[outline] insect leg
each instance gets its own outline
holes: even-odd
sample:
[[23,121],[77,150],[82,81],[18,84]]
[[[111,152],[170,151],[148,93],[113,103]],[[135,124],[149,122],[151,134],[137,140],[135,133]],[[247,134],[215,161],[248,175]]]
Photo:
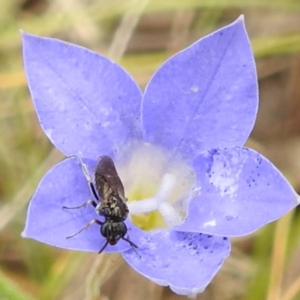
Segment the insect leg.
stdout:
[[129,236],[125,237],[122,237],[122,239],[129,243],[132,249],[137,254],[140,259],[141,257],[136,250],[137,247],[138,249],[138,246],[133,243],[129,238]]
[[107,246],[109,241],[107,240],[106,242],[101,249],[100,249],[98,253],[100,253],[98,254],[102,253]]
[[122,237],[122,239],[129,243],[132,247],[137,248],[139,247],[133,243],[129,238],[130,237],[125,238],[127,237]]
[[67,239],[72,238],[76,236],[83,231],[89,228],[92,224],[96,223],[96,224],[100,225],[104,224],[102,222],[96,219],[95,219],[91,221],[87,224],[80,230],[76,233],[70,236],[66,237]]
[[78,209],[84,207],[84,208],[88,205],[90,204],[93,205],[94,208],[96,208],[97,204],[94,200],[89,200],[80,205],[75,207],[71,207],[63,206],[63,209]]
[[75,155],[74,155],[70,157],[75,157],[80,163],[82,170],[87,181],[89,185],[91,192],[97,201],[99,201],[99,198],[93,183],[88,171],[87,167],[79,156]]

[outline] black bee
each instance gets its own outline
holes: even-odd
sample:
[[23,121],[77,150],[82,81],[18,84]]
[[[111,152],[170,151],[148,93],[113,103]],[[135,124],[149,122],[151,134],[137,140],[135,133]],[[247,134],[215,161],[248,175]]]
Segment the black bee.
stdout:
[[94,219],[87,224],[78,232],[66,238],[71,238],[77,235],[90,226],[95,223],[99,225],[102,236],[106,238],[106,242],[99,251],[100,254],[108,245],[115,245],[121,239],[127,241],[133,249],[138,247],[125,236],[127,233],[127,227],[124,222],[128,215],[129,211],[126,203],[127,199],[124,192],[124,188],[116,170],[113,160],[108,156],[101,156],[95,172],[95,186],[92,181],[85,165],[80,158],[76,156],[80,162],[82,169],[90,187],[92,193],[96,200],[89,200],[81,205],[76,207],[62,207],[66,209],[76,209],[87,206],[89,204],[94,206],[96,213],[104,217],[104,222]]

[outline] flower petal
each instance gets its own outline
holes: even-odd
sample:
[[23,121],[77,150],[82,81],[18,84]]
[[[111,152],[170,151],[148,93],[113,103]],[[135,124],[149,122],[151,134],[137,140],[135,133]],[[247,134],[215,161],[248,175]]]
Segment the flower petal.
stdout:
[[148,235],[141,238],[138,251],[141,257],[139,257],[131,249],[122,253],[124,258],[134,269],[159,285],[168,286],[176,293],[182,295],[194,295],[203,291],[223,264],[224,259],[230,254],[230,243],[228,239],[220,237],[210,236],[202,234],[188,233],[163,230],[165,231],[156,231],[148,232]]
[[54,145],[67,156],[76,154],[82,157],[91,158],[96,158],[101,154],[112,155],[113,152],[118,152],[118,148],[130,139],[140,137],[140,115],[141,91],[133,80],[121,67],[104,57],[98,54],[81,47],[54,39],[37,37],[29,34],[23,34],[23,46],[25,69],[31,94],[41,126]]
[[279,218],[296,206],[298,197],[291,186],[276,168],[268,160],[258,153],[251,149],[234,147],[236,148],[218,149],[214,149],[206,152],[196,158],[194,162],[194,168],[197,174],[197,185],[199,189],[199,195],[194,198],[190,204],[188,217],[184,224],[175,229],[182,231],[201,232],[202,233],[225,236],[239,236],[251,233],[266,224]]
[[187,159],[192,159],[205,150],[217,147],[242,146],[248,137],[253,127],[257,110],[258,100],[258,93],[257,80],[254,60],[242,17],[228,26],[221,29],[195,43],[191,46],[167,60],[154,75],[147,87],[142,105],[142,119],[144,140],[164,146],[173,152],[177,152]]
[[[98,252],[107,240],[101,235],[99,225],[94,224],[73,238],[67,239],[65,238],[77,232],[93,219],[103,220],[95,211],[91,204],[85,208],[73,209],[71,210],[63,209],[63,206],[74,207],[81,205],[92,197],[89,187],[78,162],[74,157],[63,161],[52,168],[44,177],[41,181],[30,203],[25,228],[22,234],[23,237],[30,238],[58,247],[75,250]],[[123,251],[131,247],[126,241],[121,240],[114,246],[108,246],[104,252],[114,252]],[[128,221],[127,224],[132,241],[139,238],[139,230]]]

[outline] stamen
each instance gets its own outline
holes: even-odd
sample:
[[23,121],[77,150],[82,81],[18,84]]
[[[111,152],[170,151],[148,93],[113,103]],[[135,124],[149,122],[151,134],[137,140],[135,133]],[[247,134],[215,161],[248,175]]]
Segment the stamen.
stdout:
[[158,203],[158,205],[161,203],[165,202],[169,196],[176,183],[176,179],[174,175],[168,173],[164,175],[161,185],[157,193],[155,198]]
[[176,182],[176,179],[174,175],[168,173],[164,175],[162,182],[155,196],[153,197],[140,200],[135,200],[131,201],[128,203],[128,207],[130,212],[130,214],[134,215],[142,213],[146,213],[157,210],[161,203],[164,203],[167,199]]
[[136,215],[144,213],[146,213],[157,210],[158,205],[157,204],[156,198],[146,198],[146,199],[135,201],[137,200],[131,201],[128,204],[128,208],[131,215]]
[[170,194],[176,183],[176,177],[173,175],[168,173],[164,175],[164,176],[161,184],[155,196],[153,197],[140,200],[136,201],[136,200],[128,202],[128,207],[131,215],[136,215],[144,213],[149,213],[153,211],[158,210],[161,214],[166,222],[168,226],[173,227],[179,224],[183,221],[182,220],[179,215],[175,210],[170,203],[167,203],[167,199],[169,198]]
[[166,203],[163,203],[159,206],[158,211],[160,212],[168,226],[171,228],[182,223],[182,219],[178,213],[176,211],[170,204],[165,202]]

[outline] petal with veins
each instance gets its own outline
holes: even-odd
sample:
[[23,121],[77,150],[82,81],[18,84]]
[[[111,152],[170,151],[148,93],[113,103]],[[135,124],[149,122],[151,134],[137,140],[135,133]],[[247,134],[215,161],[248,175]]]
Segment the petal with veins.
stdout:
[[55,39],[38,37],[23,33],[23,42],[24,63],[30,91],[41,126],[52,143],[67,156],[76,154],[82,157],[97,159],[100,154],[112,155],[119,151],[119,147],[134,139],[141,137],[140,129],[140,114],[141,92],[134,80],[119,66],[108,59],[96,53],[82,47],[60,41]]
[[255,63],[242,17],[237,21],[201,39],[186,49],[173,56],[160,67],[150,81],[146,89],[142,104],[142,114],[143,134],[145,140],[164,147],[172,153],[178,153],[190,162],[202,151],[217,147],[243,146],[253,127],[256,115],[258,102],[258,90]]
[[194,161],[194,167],[197,174],[197,186],[200,186],[199,194],[191,201],[189,209],[189,214],[185,222],[175,230],[194,232],[225,236],[239,236],[251,233],[264,225],[281,217],[286,213],[297,205],[297,195],[291,186],[276,168],[265,158],[260,154],[253,150],[245,148],[234,147],[223,149],[215,149],[208,151],[197,157]]
[[138,252],[141,257],[139,258],[133,250],[126,251],[122,254],[125,260],[137,271],[158,284],[165,286],[169,286],[175,292],[181,295],[193,295],[202,292],[212,279],[230,253],[230,243],[227,238],[217,237],[196,233],[188,233],[164,230],[162,231],[152,231],[142,237],[138,242],[139,247]]

